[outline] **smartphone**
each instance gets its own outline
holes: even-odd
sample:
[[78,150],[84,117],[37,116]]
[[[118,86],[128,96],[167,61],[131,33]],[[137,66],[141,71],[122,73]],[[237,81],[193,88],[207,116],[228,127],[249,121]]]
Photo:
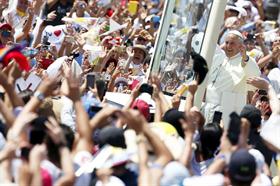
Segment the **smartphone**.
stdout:
[[30,151],[30,148],[28,147],[22,147],[20,150],[20,157],[25,160],[28,160]]
[[3,102],[4,101],[5,93],[4,92],[0,92],[0,98]]
[[87,74],[86,79],[87,77],[87,88],[94,88],[95,80],[95,75],[93,74]]
[[258,94],[261,95],[267,95],[267,92],[264,90],[258,90]]
[[43,38],[42,44],[45,45],[50,45],[49,41],[48,43],[48,38],[49,38],[46,34]]
[[96,113],[103,109],[102,107],[96,106],[91,106],[90,109],[91,111]]
[[230,114],[230,118],[229,127],[227,132],[227,136],[232,145],[236,145],[238,143],[240,131],[241,119],[239,115],[235,112],[234,112]]
[[197,28],[193,28],[192,31],[194,34],[198,34],[199,33],[199,29]]
[[219,125],[222,118],[222,112],[216,111],[214,113],[213,119],[213,123],[218,123]]
[[139,91],[141,93],[147,93],[151,95],[153,94],[153,87],[150,85],[146,83],[145,83],[141,85]]
[[136,1],[129,1],[128,4],[128,10],[131,15],[133,15],[137,14],[138,8],[138,2]]
[[257,37],[253,34],[248,34],[247,37],[247,39],[251,40],[255,40],[256,38]]

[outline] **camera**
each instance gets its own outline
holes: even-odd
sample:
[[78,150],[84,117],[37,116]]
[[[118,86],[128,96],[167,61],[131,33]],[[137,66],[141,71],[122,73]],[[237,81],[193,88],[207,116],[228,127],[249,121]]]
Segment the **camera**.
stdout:
[[86,7],[85,3],[81,2],[79,3],[79,7],[85,9]]
[[50,49],[50,45],[42,45],[41,48],[41,50],[46,51],[48,51]]
[[48,41],[48,36],[44,36],[43,39],[42,43],[41,50],[49,50],[50,48],[50,43]]

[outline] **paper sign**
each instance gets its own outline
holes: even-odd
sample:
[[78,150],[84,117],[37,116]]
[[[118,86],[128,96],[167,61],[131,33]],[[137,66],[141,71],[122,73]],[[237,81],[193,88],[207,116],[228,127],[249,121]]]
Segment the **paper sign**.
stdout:
[[118,24],[118,23],[111,19],[110,20],[110,26],[109,31],[106,32],[100,35],[101,36],[109,35],[110,34],[114,32],[122,29],[126,27],[127,27],[127,23],[126,23],[122,25]]
[[65,17],[61,19],[63,20],[62,21],[69,23],[72,23],[80,25],[83,27],[87,28],[91,25],[93,25],[97,22],[98,18],[88,17],[81,17],[73,18]]
[[35,91],[37,87],[38,87],[42,80],[41,78],[33,73],[30,73],[26,80],[24,80],[24,78],[20,78],[15,81],[15,88],[17,93],[19,93],[25,90]]
[[[64,56],[59,58],[55,61],[47,68],[46,73],[47,73],[49,77],[56,77],[58,75],[59,69],[60,69],[62,65],[65,61],[67,57],[68,56]],[[77,62],[76,60],[73,60],[71,68],[73,73],[74,71],[75,73],[76,78],[78,76],[82,73],[82,70],[80,66]]]

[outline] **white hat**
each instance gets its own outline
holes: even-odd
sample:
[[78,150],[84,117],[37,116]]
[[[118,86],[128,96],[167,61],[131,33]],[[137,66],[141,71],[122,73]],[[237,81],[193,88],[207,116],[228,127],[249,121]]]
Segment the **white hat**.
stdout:
[[233,6],[229,5],[227,5],[226,8],[226,10],[234,10],[238,12],[239,12],[238,18],[239,17],[240,18],[242,16],[246,17],[247,16],[247,12],[244,8],[240,7]]
[[238,1],[234,4],[238,7],[243,7],[241,8],[252,6],[252,3],[250,1],[246,1],[240,0]]

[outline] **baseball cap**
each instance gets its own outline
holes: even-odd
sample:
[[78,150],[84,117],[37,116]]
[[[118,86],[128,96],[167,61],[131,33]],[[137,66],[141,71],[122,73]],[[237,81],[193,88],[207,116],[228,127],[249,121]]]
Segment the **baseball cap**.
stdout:
[[184,112],[181,112],[175,109],[171,109],[167,111],[164,115],[162,119],[162,121],[169,123],[175,127],[178,133],[181,137],[184,137],[184,133],[182,129],[181,124],[179,120],[185,118],[185,116]]
[[115,147],[127,148],[126,147],[125,139],[124,135],[124,131],[120,128],[115,127],[111,126],[109,126],[100,130],[98,136],[98,141],[99,145],[104,146],[105,144],[109,144]]
[[235,183],[251,183],[254,179],[256,175],[256,167],[257,167],[255,159],[246,149],[239,149],[232,154],[229,165],[229,176],[231,181]]
[[128,80],[126,78],[122,77],[118,77],[118,79],[117,77],[114,83],[114,86],[118,86],[117,87],[122,83],[124,85],[128,85]]
[[[179,159],[182,154],[185,144],[183,138],[179,136],[175,127],[168,123],[164,122],[155,122],[149,124],[149,128],[156,134],[157,134],[159,138],[165,145],[171,153],[174,159]],[[176,146],[176,148],[173,147]]]
[[6,23],[2,23],[1,25],[0,23],[0,30],[5,28],[9,30],[12,30],[12,26],[10,24]]
[[241,117],[248,119],[248,121],[249,121],[251,125],[251,129],[255,129],[259,127],[261,124],[261,119],[262,121],[261,115],[261,111],[254,106],[250,104],[248,104],[244,106],[240,114]]
[[141,99],[136,99],[138,100],[134,101],[131,107],[131,108],[139,110],[141,113],[146,119],[147,120],[151,119],[150,118],[150,110],[149,105],[148,103]]

